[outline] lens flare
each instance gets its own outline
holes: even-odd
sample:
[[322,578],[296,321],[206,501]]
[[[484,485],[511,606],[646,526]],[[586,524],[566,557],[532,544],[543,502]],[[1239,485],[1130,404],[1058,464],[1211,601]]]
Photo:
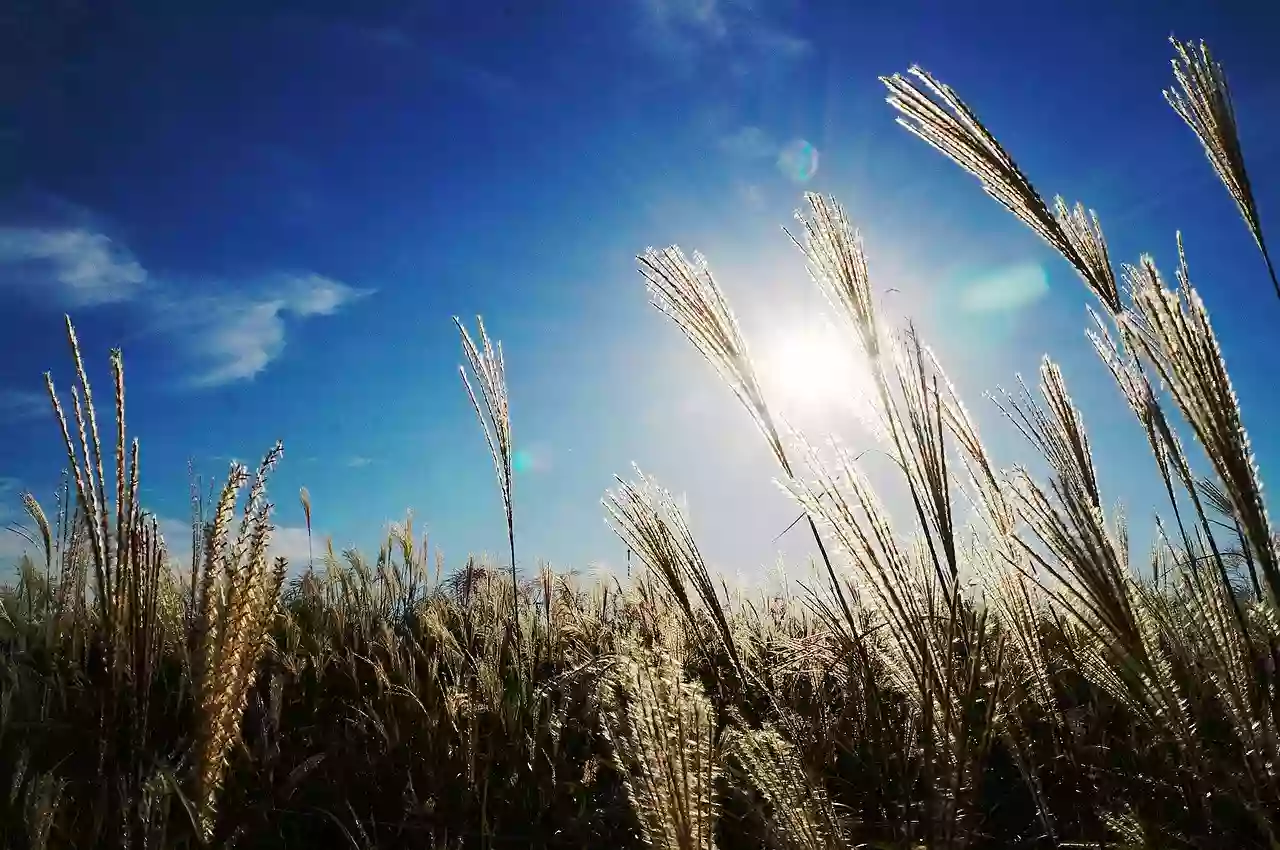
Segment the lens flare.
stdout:
[[783,148],[778,157],[777,166],[784,175],[795,182],[802,183],[809,181],[817,172],[819,163],[819,155],[817,149],[804,139],[794,139]]
[[1010,313],[1033,304],[1048,293],[1049,288],[1046,271],[1037,263],[1027,263],[1004,268],[968,280],[960,292],[960,305],[965,312],[987,314]]

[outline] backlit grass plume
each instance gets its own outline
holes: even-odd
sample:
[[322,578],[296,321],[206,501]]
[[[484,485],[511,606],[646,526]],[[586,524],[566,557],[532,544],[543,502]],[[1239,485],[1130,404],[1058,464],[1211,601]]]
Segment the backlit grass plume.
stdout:
[[246,467],[233,463],[206,533],[201,590],[196,602],[198,628],[196,676],[198,716],[193,764],[194,796],[197,815],[206,834],[213,831],[216,798],[224,777],[228,752],[239,734],[242,715],[276,605],[284,573],[283,564],[268,566],[271,504],[265,498],[266,478],[284,452],[279,442],[262,460],[251,484],[237,533],[231,535],[231,522],[239,494],[250,479]]
[[1057,250],[1077,271],[1110,312],[1118,312],[1121,305],[1096,217],[1079,206],[1073,209],[1057,198],[1053,212],[1022,170],[972,110],[950,88],[919,67],[912,67],[907,75],[895,74],[881,79],[889,91],[888,103],[900,113],[896,122],[956,162],[980,180],[984,190]]
[[[639,480],[634,484],[618,479],[619,487],[605,496],[604,503],[615,533],[658,576],[673,595],[691,630],[699,628],[699,610],[711,618],[718,638],[731,661],[740,682],[746,675],[724,607],[711,575],[680,507],[670,495],[637,470]],[[691,584],[701,605],[698,609],[690,598],[687,589]]]
[[740,772],[743,780],[759,793],[768,807],[768,819],[775,842],[782,850],[841,850],[849,846],[842,827],[824,787],[812,778],[801,762],[794,746],[773,729],[747,730],[732,728],[726,732],[724,750]]
[[1221,64],[1215,61],[1204,42],[1183,42],[1170,37],[1175,53],[1172,65],[1177,87],[1164,90],[1165,99],[1197,136],[1213,168],[1234,200],[1263,257],[1276,293],[1280,297],[1280,282],[1266,246],[1257,205],[1246,168],[1227,79]]
[[1261,481],[1235,393],[1205,306],[1191,282],[1179,239],[1178,289],[1167,287],[1149,256],[1125,271],[1133,297],[1133,310],[1126,315],[1126,329],[1133,341],[1164,382],[1211,461],[1247,541],[1254,562],[1260,569],[1266,590],[1273,601],[1280,601],[1280,560],[1262,492]]
[[696,252],[690,260],[679,247],[672,246],[660,251],[651,248],[638,258],[641,272],[647,282],[653,305],[673,321],[713,367],[747,410],[765,438],[779,463],[786,470],[789,466],[782,441],[762,391],[746,341],[726,298],[703,256]]
[[[500,341],[495,345],[488,336],[482,318],[477,318],[479,345],[456,316],[454,321],[460,333],[467,366],[459,366],[459,372],[486,439],[497,478],[506,520],[509,549],[513,607],[511,626],[519,642],[519,589],[514,538],[514,512],[513,497],[514,475],[514,450],[508,390],[505,375],[505,364]],[[468,366],[480,387],[479,398],[467,373]]]
[[[723,292],[702,255],[696,252],[691,260],[675,245],[661,251],[651,248],[639,257],[640,270],[647,282],[653,305],[675,323],[699,352],[713,367],[746,409],[765,439],[786,476],[790,478],[793,472],[775,419],[763,395],[752,359],[736,318]],[[831,582],[839,585],[830,557],[812,519],[807,520]]]
[[698,687],[686,680],[678,664],[660,652],[625,658],[617,674],[617,706],[605,719],[605,728],[612,743],[615,764],[640,826],[646,845],[654,850],[713,850],[717,811],[715,783],[720,771],[715,740],[716,721],[712,705]]

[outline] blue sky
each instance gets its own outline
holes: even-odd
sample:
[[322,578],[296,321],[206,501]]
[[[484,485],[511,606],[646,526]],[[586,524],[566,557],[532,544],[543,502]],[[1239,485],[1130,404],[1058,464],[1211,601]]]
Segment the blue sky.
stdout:
[[[1066,267],[953,166],[896,127],[876,77],[919,63],[955,88],[996,132],[1046,195],[1060,193],[1098,209],[1117,261],[1148,251],[1169,269],[1175,229],[1184,230],[1193,276],[1213,312],[1264,473],[1280,460],[1271,387],[1277,306],[1246,232],[1190,134],[1159,96],[1170,79],[1168,34],[1207,39],[1229,71],[1264,224],[1280,215],[1280,78],[1268,40],[1280,17],[1249,2],[896,3],[854,11],[852,3],[787,0],[637,0],[467,3],[398,2],[138,3],[28,4],[0,28],[0,301],[5,326],[0,371],[0,510],[13,520],[22,488],[50,500],[64,459],[40,390],[46,368],[65,389],[71,372],[59,324],[64,311],[76,321],[93,375],[106,387],[106,350],[125,348],[130,426],[142,439],[144,501],[175,529],[186,515],[188,458],[208,477],[223,474],[230,457],[252,462],[279,437],[287,451],[271,486],[283,553],[306,552],[297,489],[310,488],[319,533],[373,550],[384,525],[409,509],[453,564],[470,551],[501,551],[505,529],[486,451],[456,373],[461,351],[449,317],[481,314],[506,350],[517,441],[528,457],[515,489],[522,567],[541,557],[563,567],[618,566],[625,553],[604,524],[598,497],[633,461],[688,498],[694,527],[716,567],[745,574],[809,553],[802,535],[771,542],[795,514],[773,483],[768,452],[728,392],[647,302],[633,255],[672,242],[707,253],[763,359],[806,326],[817,299],[781,229],[808,189],[836,194],[866,234],[874,277],[893,313],[913,315],[948,365],[1001,459],[1017,461],[1022,447],[980,394],[1035,370],[1041,352],[1059,358],[1092,430],[1107,493],[1138,519],[1158,503],[1142,439],[1083,337],[1087,295]],[[797,420],[818,429],[843,425],[832,411],[795,399]],[[798,172],[794,152],[816,151],[816,172]]]

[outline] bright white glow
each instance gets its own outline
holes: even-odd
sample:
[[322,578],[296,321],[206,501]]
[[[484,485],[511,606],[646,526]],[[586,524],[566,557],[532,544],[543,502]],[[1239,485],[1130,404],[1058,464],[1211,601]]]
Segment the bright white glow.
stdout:
[[867,366],[856,362],[852,346],[829,324],[811,322],[779,333],[760,350],[758,360],[761,381],[768,400],[779,407],[784,416],[811,416],[856,411],[864,407],[871,386]]

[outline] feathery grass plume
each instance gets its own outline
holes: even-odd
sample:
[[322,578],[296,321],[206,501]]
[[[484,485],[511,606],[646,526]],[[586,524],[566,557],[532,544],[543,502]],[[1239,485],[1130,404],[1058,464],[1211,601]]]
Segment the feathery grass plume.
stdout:
[[[1192,554],[1199,548],[1187,529],[1174,487],[1174,478],[1191,499],[1204,541],[1225,585],[1230,585],[1211,519],[1205,511],[1203,482],[1197,482],[1182,444],[1156,395],[1147,372],[1137,355],[1141,349],[1122,313],[1117,326],[1121,338],[1129,340],[1123,347],[1115,340],[1100,317],[1090,310],[1094,328],[1088,332],[1096,351],[1111,373],[1143,430],[1157,463],[1158,470],[1173,512],[1185,553]],[[1226,496],[1214,485],[1214,494],[1220,494],[1225,501],[1218,504],[1227,508],[1222,514],[1232,519],[1244,550],[1248,551],[1248,542]],[[1256,599],[1264,597],[1252,557],[1246,559]]]
[[686,589],[686,582],[692,585],[706,613],[712,618],[719,639],[734,666],[739,682],[745,684],[747,676],[722,603],[706,564],[698,548],[683,512],[670,494],[660,488],[655,481],[636,469],[638,483],[632,484],[618,478],[619,488],[607,493],[603,502],[610,516],[611,526],[620,539],[658,575],[675,598],[686,619],[686,626],[695,633],[698,628],[698,618]]
[[1145,256],[1138,266],[1127,266],[1124,272],[1132,294],[1133,307],[1123,318],[1125,329],[1135,346],[1158,373],[1204,449],[1232,505],[1234,518],[1239,522],[1253,558],[1261,569],[1263,584],[1272,602],[1280,601],[1280,561],[1262,493],[1262,485],[1236,397],[1205,306],[1190,281],[1179,236],[1178,290],[1167,288],[1151,258]]
[[695,252],[691,260],[675,245],[660,251],[649,247],[638,259],[641,274],[645,277],[653,306],[672,320],[713,367],[747,410],[784,470],[789,470],[789,463],[771,412],[764,398],[747,345],[730,305],[702,255]]
[[518,647],[520,642],[519,589],[514,541],[513,474],[514,450],[508,390],[505,375],[505,365],[501,343],[494,344],[487,334],[482,318],[477,316],[479,346],[458,317],[453,318],[459,331],[467,363],[480,386],[481,396],[477,397],[464,365],[459,367],[459,372],[489,448],[498,481],[507,523],[512,589],[512,627]]
[[804,252],[811,277],[838,314],[846,319],[863,356],[874,361],[880,357],[883,339],[876,306],[873,299],[865,251],[860,235],[853,228],[842,206],[834,200],[812,192],[804,194],[812,215],[806,218],[797,212],[796,217],[804,231],[804,243],[789,233],[794,243]]
[[[1054,475],[1047,488],[1020,468],[1016,474],[1023,518],[1044,551],[1025,538],[1018,538],[1027,557],[1057,585],[1042,584],[1048,594],[1084,629],[1085,638],[1076,649],[1076,663],[1086,676],[1156,729],[1168,729],[1174,743],[1185,750],[1195,749],[1195,729],[1168,658],[1153,593],[1139,586],[1128,573],[1128,556],[1122,535],[1107,525],[1089,443],[1079,411],[1068,395],[1062,373],[1047,357],[1041,367],[1041,391],[1048,409],[1039,405],[1023,385],[1021,399],[1007,394],[1000,408],[1049,463]],[[1193,792],[1184,790],[1189,802],[1196,798]]]
[[122,353],[117,349],[111,352],[116,428],[115,511],[111,509],[103,469],[106,456],[99,437],[97,415],[74,328],[68,316],[65,324],[78,380],[71,391],[79,445],[73,444],[68,424],[50,375],[46,373],[46,384],[63,437],[77,494],[79,511],[90,541],[95,574],[95,598],[114,675],[121,676],[128,667],[135,683],[150,675],[135,665],[144,664],[154,637],[148,612],[154,609],[156,586],[152,561],[140,565],[136,559],[154,555],[155,547],[145,539],[145,529],[139,525],[138,484],[138,444],[136,439],[126,454],[125,391]]
[[197,621],[201,624],[197,650],[198,664],[196,680],[198,716],[193,763],[194,802],[201,829],[207,837],[213,830],[216,798],[225,774],[227,754],[236,737],[257,661],[263,648],[268,618],[275,607],[280,569],[268,571],[267,556],[271,527],[269,517],[271,506],[265,499],[266,478],[284,451],[280,442],[265,456],[253,480],[235,540],[230,539],[230,526],[237,496],[248,480],[247,469],[233,463],[208,531]]
[[896,74],[880,79],[890,92],[886,101],[900,113],[897,123],[957,163],[980,181],[985,191],[1051,245],[1076,269],[1086,284],[1112,314],[1120,311],[1121,303],[1096,215],[1087,216],[1079,204],[1072,211],[1061,198],[1055,199],[1055,215],[1021,169],[969,107],[949,87],[914,65],[907,76]]
[[[89,541],[95,573],[95,600],[101,621],[110,629],[111,619],[110,571],[107,537],[102,524],[105,520],[105,509],[101,508],[98,483],[94,476],[94,454],[88,439],[83,408],[80,403],[78,386],[73,385],[71,391],[79,444],[73,442],[67,419],[57,393],[50,373],[45,372],[46,388],[52,403],[55,417],[60,427],[77,496]],[[84,369],[74,329],[69,316],[65,318],[68,338],[78,375],[83,382]]]
[[754,730],[731,727],[725,732],[724,751],[739,769],[743,780],[760,794],[769,808],[770,828],[777,845],[785,850],[842,850],[848,846],[846,836],[824,787],[804,768],[794,746],[771,728]]
[[1220,63],[1216,62],[1204,42],[1181,42],[1174,37],[1170,37],[1176,56],[1171,60],[1177,88],[1163,90],[1165,99],[1191,129],[1203,146],[1206,156],[1236,204],[1262,255],[1276,293],[1280,297],[1280,283],[1265,242],[1257,205],[1246,168],[1227,79]]
[[1089,288],[1111,314],[1119,314],[1123,304],[1105,238],[1096,212],[1087,210],[1081,202],[1070,208],[1060,196],[1055,201],[1055,216],[1065,240],[1072,248],[1072,255],[1066,258],[1074,265]]
[[1046,356],[1041,364],[1041,388],[1047,409],[1035,401],[1023,383],[1020,398],[1006,392],[999,408],[1047,461],[1055,474],[1050,488],[1057,502],[1023,470],[1018,473],[1024,517],[1057,560],[1051,563],[1032,546],[1023,546],[1028,556],[1062,584],[1099,621],[1105,624],[1110,634],[1130,650],[1139,649],[1134,614],[1129,599],[1124,565],[1126,559],[1106,525],[1091,449],[1081,416],[1068,394],[1060,369]]
[[[889,438],[895,462],[904,474],[927,549],[948,607],[953,605],[958,564],[951,504],[951,476],[947,469],[942,403],[938,387],[947,380],[912,328],[885,340],[874,303],[864,248],[840,204],[812,192],[806,196],[812,210],[809,217],[797,216],[804,228],[804,242],[790,237],[804,252],[811,277],[848,326],[861,356],[870,369],[873,388],[872,408],[877,421],[869,424],[878,438]],[[843,611],[849,616],[843,597],[839,596]]]
[[[645,277],[654,307],[671,319],[716,371],[746,409],[768,444],[784,473],[791,478],[792,469],[774,418],[763,395],[747,345],[730,305],[703,256],[695,252],[691,261],[676,245],[660,251],[649,247],[638,259],[641,273]],[[831,581],[845,611],[848,607],[824,543],[812,519],[806,518]]]
[[22,493],[21,500],[25,511],[36,524],[40,537],[47,573],[51,568],[54,551],[51,528],[45,513],[34,496],[30,493]]
[[719,756],[715,744],[716,719],[713,707],[701,689],[686,681],[676,660],[663,652],[643,653],[638,648],[620,662],[616,677],[616,707],[605,716],[604,730],[612,745],[615,765],[640,826],[643,839],[652,850],[713,850],[718,805],[715,800],[715,783],[720,773]]

